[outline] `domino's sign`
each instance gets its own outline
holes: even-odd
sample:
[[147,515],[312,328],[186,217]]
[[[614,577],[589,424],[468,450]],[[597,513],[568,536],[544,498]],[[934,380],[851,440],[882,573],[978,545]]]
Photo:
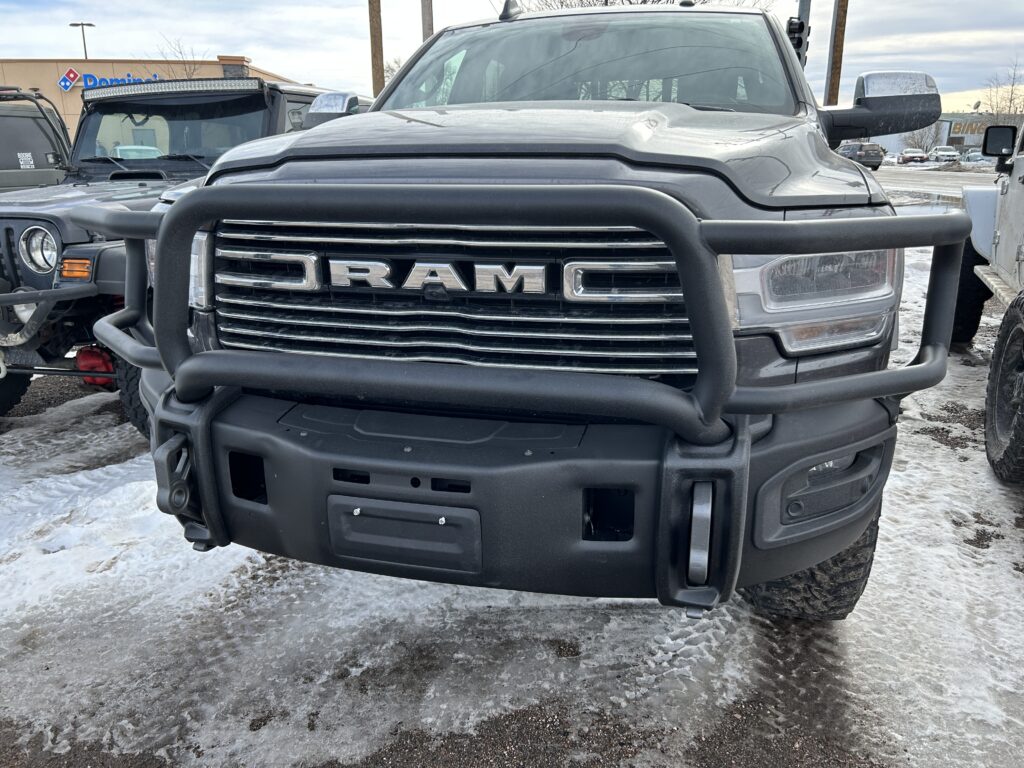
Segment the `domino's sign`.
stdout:
[[58,86],[64,91],[69,91],[80,79],[83,89],[89,89],[106,86],[157,81],[160,77],[155,73],[148,78],[135,77],[129,72],[123,77],[100,77],[92,73],[79,73],[73,68],[69,68],[57,82]]

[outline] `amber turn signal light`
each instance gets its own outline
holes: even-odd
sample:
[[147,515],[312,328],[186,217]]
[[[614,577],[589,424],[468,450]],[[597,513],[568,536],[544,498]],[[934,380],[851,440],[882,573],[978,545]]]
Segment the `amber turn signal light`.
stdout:
[[87,280],[91,279],[92,273],[92,263],[90,259],[80,258],[70,258],[62,261],[60,269],[60,275],[62,279],[75,280]]

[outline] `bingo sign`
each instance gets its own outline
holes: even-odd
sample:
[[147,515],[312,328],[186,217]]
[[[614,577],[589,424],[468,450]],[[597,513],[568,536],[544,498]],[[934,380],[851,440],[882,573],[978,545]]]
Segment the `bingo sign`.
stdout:
[[66,93],[76,84],[80,81],[83,89],[89,89],[106,86],[133,83],[139,83],[158,80],[159,76],[154,74],[149,78],[140,78],[128,73],[123,77],[99,77],[92,73],[80,73],[70,66],[62,77],[57,81],[58,86]]

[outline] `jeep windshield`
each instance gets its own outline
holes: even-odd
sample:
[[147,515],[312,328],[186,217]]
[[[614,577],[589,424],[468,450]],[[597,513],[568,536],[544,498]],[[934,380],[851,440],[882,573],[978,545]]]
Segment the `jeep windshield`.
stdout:
[[559,100],[669,102],[686,103],[696,108],[784,114],[795,113],[794,94],[766,19],[761,14],[682,12],[603,13],[527,19],[450,30],[442,34],[394,88],[380,108],[390,110],[478,103]]
[[237,145],[267,135],[268,108],[263,93],[235,96],[218,94],[169,97],[164,95],[126,100],[107,100],[96,102],[82,119],[71,161],[81,174],[108,177],[112,171],[161,171],[167,174],[194,177],[201,174],[223,153]]

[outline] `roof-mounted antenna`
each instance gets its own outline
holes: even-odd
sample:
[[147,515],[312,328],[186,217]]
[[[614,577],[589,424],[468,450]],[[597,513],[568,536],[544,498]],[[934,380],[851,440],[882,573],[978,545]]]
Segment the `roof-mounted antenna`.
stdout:
[[499,16],[499,21],[505,21],[513,19],[522,14],[523,11],[517,0],[505,0],[504,6]]

